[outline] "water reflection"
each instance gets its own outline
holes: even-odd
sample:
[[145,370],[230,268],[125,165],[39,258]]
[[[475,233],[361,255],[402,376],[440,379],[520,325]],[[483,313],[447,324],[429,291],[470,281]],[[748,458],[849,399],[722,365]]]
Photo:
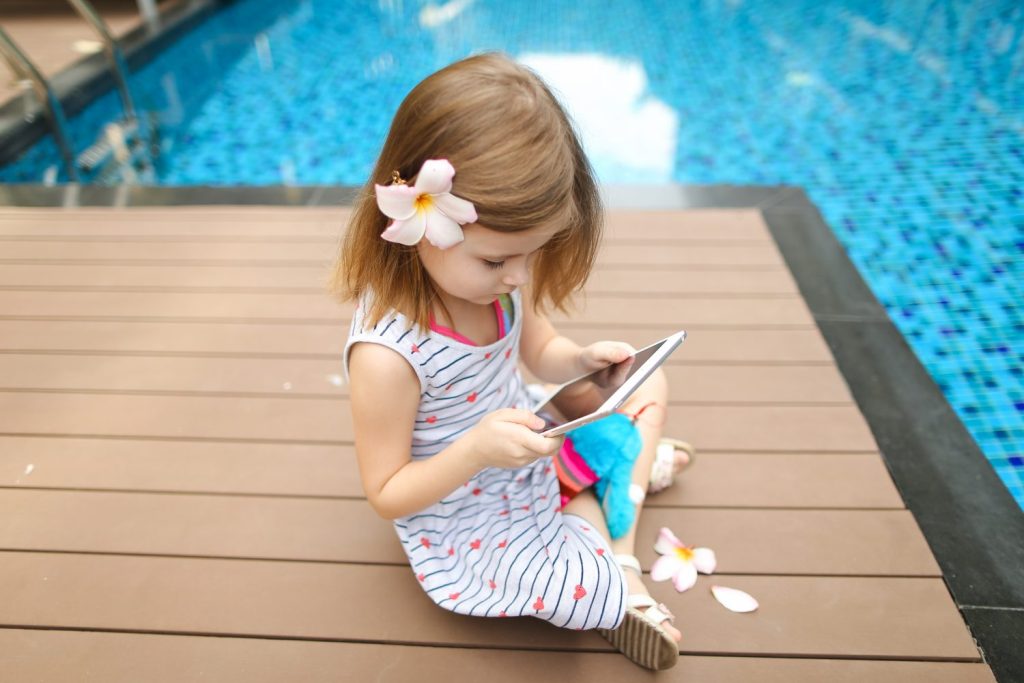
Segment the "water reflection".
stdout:
[[555,91],[577,124],[586,151],[600,179],[606,182],[663,183],[672,182],[679,125],[678,112],[649,93],[647,75],[641,62],[614,58],[599,54],[571,54],[526,53],[515,56],[517,60],[534,69]]

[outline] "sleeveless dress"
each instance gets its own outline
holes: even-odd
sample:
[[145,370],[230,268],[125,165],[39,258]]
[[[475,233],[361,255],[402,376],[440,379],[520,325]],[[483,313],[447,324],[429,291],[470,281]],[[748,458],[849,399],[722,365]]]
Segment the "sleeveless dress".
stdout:
[[[558,480],[551,456],[545,456],[519,469],[485,468],[437,503],[414,514],[394,520],[394,527],[418,583],[430,598],[441,607],[460,614],[489,617],[531,616],[570,629],[618,628],[626,612],[627,581],[606,540],[580,516],[562,513]],[[495,303],[501,337],[493,344],[482,346],[435,324],[425,331],[394,310],[373,327],[363,326],[366,300],[358,302],[342,358],[347,382],[349,351],[357,341],[381,344],[399,353],[413,367],[420,381],[421,397],[411,445],[412,460],[428,459],[465,434],[486,414],[505,407],[530,409],[533,403],[518,366],[518,348],[522,327],[522,295],[518,289],[505,298],[505,308]]]

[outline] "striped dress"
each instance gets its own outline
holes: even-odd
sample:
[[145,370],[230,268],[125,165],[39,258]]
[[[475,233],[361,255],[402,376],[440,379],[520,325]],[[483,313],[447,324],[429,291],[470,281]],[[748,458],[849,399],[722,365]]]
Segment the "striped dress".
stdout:
[[[559,482],[550,455],[518,469],[485,468],[440,501],[414,514],[396,519],[393,524],[417,582],[436,604],[455,613],[488,617],[530,616],[570,629],[617,628],[625,616],[626,580],[606,540],[580,516],[561,513]],[[433,323],[429,331],[415,326],[404,316],[394,311],[372,327],[363,326],[364,300],[354,312],[343,364],[347,379],[349,350],[357,342],[378,343],[393,349],[409,362],[419,378],[421,397],[412,439],[411,456],[415,461],[431,457],[471,429],[484,415],[502,408],[531,408],[532,402],[518,367],[518,346],[522,330],[521,294],[518,290],[494,303],[501,338],[485,347]]]

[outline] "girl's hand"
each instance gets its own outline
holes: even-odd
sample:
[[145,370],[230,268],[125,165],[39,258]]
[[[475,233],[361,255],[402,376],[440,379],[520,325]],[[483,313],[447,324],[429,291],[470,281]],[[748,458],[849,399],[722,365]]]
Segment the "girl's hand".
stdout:
[[633,355],[637,352],[632,346],[624,342],[610,341],[599,341],[581,349],[577,362],[583,374],[606,368],[609,372],[598,374],[594,381],[601,388],[614,388],[620,386],[624,381],[635,360]]
[[542,436],[534,431],[545,427],[545,422],[542,418],[527,410],[508,408],[498,410],[484,416],[465,436],[471,440],[470,453],[480,467],[519,468],[558,451],[565,439],[564,435],[550,438]]

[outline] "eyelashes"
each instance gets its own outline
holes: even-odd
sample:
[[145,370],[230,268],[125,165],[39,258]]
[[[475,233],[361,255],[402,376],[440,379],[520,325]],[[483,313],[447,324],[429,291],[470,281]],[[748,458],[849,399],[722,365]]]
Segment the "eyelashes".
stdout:
[[484,264],[490,269],[499,269],[504,266],[504,261],[498,262],[493,262],[488,260],[484,260]]

